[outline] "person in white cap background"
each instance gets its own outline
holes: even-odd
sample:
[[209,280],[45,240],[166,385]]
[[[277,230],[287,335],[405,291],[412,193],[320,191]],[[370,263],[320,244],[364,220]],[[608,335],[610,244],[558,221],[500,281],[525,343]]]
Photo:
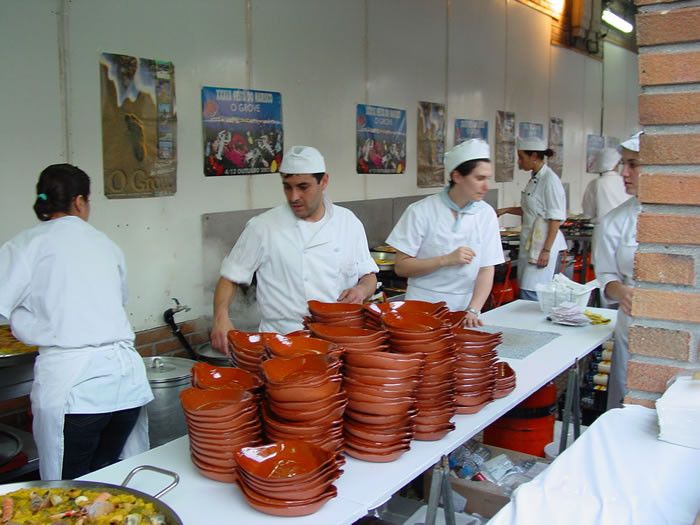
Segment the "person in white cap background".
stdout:
[[[521,195],[521,206],[498,209],[498,215],[509,214],[522,216],[518,265],[518,277],[521,299],[537,301],[536,286],[540,283],[550,283],[560,261],[560,252],[567,248],[565,239],[559,228],[567,214],[564,188],[558,176],[545,162],[545,158],[553,155],[553,151],[547,147],[544,139],[533,137],[528,138],[518,138],[517,145],[518,167],[522,170],[531,172],[531,177]],[[542,242],[533,244],[534,237],[540,237]]]
[[622,160],[622,175],[626,192],[632,197],[603,217],[596,229],[597,233],[594,239],[593,257],[596,275],[605,299],[612,304],[620,304],[614,335],[614,348],[608,390],[608,408],[619,407],[626,393],[627,364],[629,356],[628,347],[628,338],[634,286],[634,258],[638,244],[636,239],[637,221],[642,206],[636,198],[638,187],[640,169],[639,158],[639,132],[622,143],[619,148]]
[[446,153],[444,158],[445,172],[449,179],[449,185],[441,192],[411,204],[402,215],[386,242],[397,250],[395,268],[397,274],[408,278],[406,298],[434,302],[444,300],[452,311],[467,310],[465,325],[480,326],[479,314],[492,288],[495,265],[504,262],[497,217],[494,209],[483,200],[489,188],[489,181],[493,175],[488,144],[482,140],[472,139],[459,144]]
[[603,148],[596,154],[592,171],[599,173],[599,177],[590,181],[585,190],[582,201],[583,214],[591,219],[592,223],[597,224],[604,215],[630,198],[630,195],[626,193],[622,177],[616,170],[621,158],[616,148]]
[[294,146],[285,153],[280,168],[283,187],[287,202],[269,210],[250,220],[229,254],[223,261],[214,297],[214,316],[211,336],[212,346],[225,353],[227,346],[226,335],[234,327],[229,316],[229,308],[239,285],[249,285],[255,273],[257,277],[256,296],[262,319],[259,330],[284,334],[303,328],[302,319],[308,314],[307,301],[312,299],[328,302],[359,303],[375,292],[378,268],[370,255],[364,226],[351,211],[333,204],[323,195],[329,181],[324,158],[317,149],[306,146]]

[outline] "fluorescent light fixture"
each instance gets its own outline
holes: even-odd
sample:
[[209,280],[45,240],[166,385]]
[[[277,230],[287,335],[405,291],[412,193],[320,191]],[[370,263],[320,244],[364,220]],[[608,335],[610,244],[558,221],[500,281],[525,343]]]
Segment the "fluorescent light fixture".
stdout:
[[605,9],[602,14],[602,20],[611,26],[615,28],[624,33],[630,33],[633,29],[632,24],[627,21],[614,13],[608,9]]

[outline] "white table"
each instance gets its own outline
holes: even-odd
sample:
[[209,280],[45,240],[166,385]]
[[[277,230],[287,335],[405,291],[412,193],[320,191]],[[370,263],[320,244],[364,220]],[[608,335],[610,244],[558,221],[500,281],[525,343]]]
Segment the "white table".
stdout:
[[[517,373],[517,387],[509,396],[492,402],[477,414],[455,416],[456,429],[440,441],[432,442],[413,441],[411,450],[393,463],[371,463],[348,458],[343,474],[336,484],[339,494],[314,515],[297,518],[277,518],[259,513],[248,506],[237,487],[209,480],[199,475],[190,461],[187,441],[184,437],[135,457],[86,475],[82,479],[114,483],[119,483],[135,465],[150,464],[178,472],[181,478],[180,484],[162,498],[188,524],[221,522],[221,516],[231,516],[231,522],[253,525],[264,523],[311,524],[350,524],[385,502],[398,490],[437,462],[443,454],[447,454],[472,437],[599,345],[610,337],[614,328],[616,312],[612,310],[592,309],[612,319],[611,324],[582,327],[571,327],[556,325],[546,321],[536,302],[517,301],[483,314],[484,322],[489,325],[554,332],[562,335],[521,360],[507,360]],[[130,485],[153,495],[168,481],[155,474],[143,472]]]
[[514,494],[513,500],[494,516],[488,525],[538,525],[543,523],[568,525],[611,524],[644,524],[687,525],[692,523],[700,509],[700,450],[659,441],[656,410],[633,405],[609,411],[598,418],[576,442],[559,456],[545,471],[532,481],[520,486]]

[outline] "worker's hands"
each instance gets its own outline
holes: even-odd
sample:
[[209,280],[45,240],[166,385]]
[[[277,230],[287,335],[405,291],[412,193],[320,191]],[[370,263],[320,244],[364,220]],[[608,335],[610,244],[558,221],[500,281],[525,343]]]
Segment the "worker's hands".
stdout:
[[229,331],[234,330],[234,327],[230,319],[227,317],[220,319],[215,319],[212,328],[210,336],[212,348],[213,348],[223,354],[228,355],[228,342],[227,335]]
[[469,328],[474,328],[478,327],[483,326],[483,322],[479,318],[478,316],[471,312],[467,312],[464,321],[464,327]]
[[476,254],[470,247],[466,246],[461,246],[452,252],[444,256],[444,262],[443,266],[455,266],[467,264],[471,263]]
[[353,287],[343,290],[337,300],[338,302],[343,303],[354,303],[359,304],[363,303],[366,296],[365,291],[361,285],[357,285]]
[[632,304],[634,288],[626,285],[622,285],[620,289],[619,308],[627,315],[631,316]]
[[549,263],[549,261],[551,254],[549,250],[542,250],[538,256],[537,265],[538,268],[546,268]]

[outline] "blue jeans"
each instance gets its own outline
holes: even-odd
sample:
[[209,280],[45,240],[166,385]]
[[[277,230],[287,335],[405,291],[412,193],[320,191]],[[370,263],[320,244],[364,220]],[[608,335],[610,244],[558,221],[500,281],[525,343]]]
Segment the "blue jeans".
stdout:
[[538,301],[537,293],[536,291],[528,290],[521,289],[519,298],[525,300],[534,301]]
[[141,407],[138,407],[119,411],[99,414],[64,414],[64,450],[62,472],[62,479],[73,479],[116,462],[129,435],[135,426]]

